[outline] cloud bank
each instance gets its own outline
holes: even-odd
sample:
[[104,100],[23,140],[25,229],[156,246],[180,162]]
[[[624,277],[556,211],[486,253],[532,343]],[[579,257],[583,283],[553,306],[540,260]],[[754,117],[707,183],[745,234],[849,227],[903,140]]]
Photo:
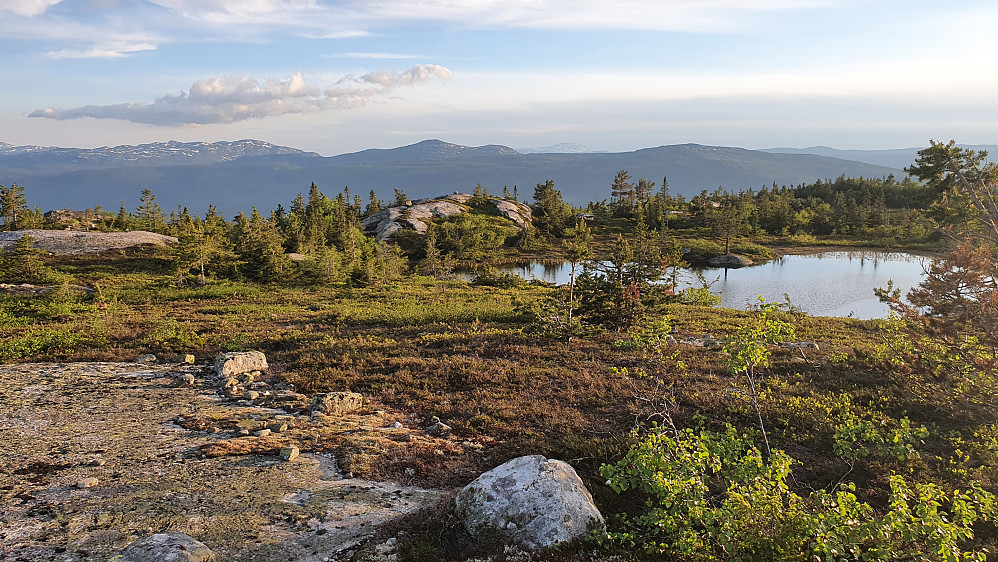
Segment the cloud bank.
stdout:
[[262,84],[250,77],[227,75],[195,81],[188,91],[162,97],[151,103],[126,103],[111,105],[90,105],[69,109],[46,108],[34,111],[28,116],[63,120],[83,118],[115,119],[160,126],[201,125],[227,123],[291,114],[312,113],[361,106],[373,97],[384,95],[405,86],[413,86],[437,80],[450,80],[453,73],[442,65],[417,65],[405,71],[378,70],[359,76],[347,75],[324,89],[308,84],[300,72],[285,80],[268,79]]
[[0,12],[6,11],[19,16],[31,17],[39,15],[45,12],[48,8],[61,2],[61,0],[0,0]]

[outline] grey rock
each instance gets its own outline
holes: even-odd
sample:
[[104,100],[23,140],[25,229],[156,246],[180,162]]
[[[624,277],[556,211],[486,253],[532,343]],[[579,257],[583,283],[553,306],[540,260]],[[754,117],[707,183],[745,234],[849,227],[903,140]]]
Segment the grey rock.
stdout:
[[363,407],[363,395],[352,392],[335,392],[333,393],[319,394],[314,398],[311,408],[313,413],[320,413],[326,415],[340,415],[358,410]]
[[512,221],[522,230],[528,229],[532,223],[532,217],[530,207],[518,202],[499,199],[493,199],[492,202],[496,208],[503,216]]
[[[384,209],[362,221],[361,225],[367,232],[373,232],[377,241],[386,241],[400,230],[411,230],[424,235],[428,228],[426,221],[430,219],[448,217],[468,212],[467,204],[472,198],[472,194],[455,193],[443,197],[424,199],[402,206],[396,206]],[[493,198],[490,200],[502,216],[508,219],[522,229],[528,229],[531,223],[531,215],[529,207],[520,203]]]
[[238,352],[222,353],[217,356],[215,362],[215,373],[221,376],[233,376],[254,371],[262,371],[268,368],[266,357],[262,352],[256,351],[251,351],[247,352]]
[[137,357],[132,361],[135,363],[148,363],[146,364],[156,363],[157,359],[154,354],[144,354]]
[[251,390],[249,390],[244,393],[243,397],[248,400],[255,400],[259,398],[261,394],[257,391]]
[[193,386],[195,383],[195,378],[193,374],[189,373],[185,373],[178,379],[182,384],[186,386]]
[[752,265],[754,262],[747,257],[734,254],[726,254],[728,255],[716,256],[708,259],[708,264],[712,267],[738,268]]
[[289,462],[293,461],[298,457],[300,453],[299,448],[294,446],[282,448],[280,452],[280,457],[284,460]]
[[563,461],[546,459],[538,454],[514,459],[484,474],[463,489],[456,498],[457,508],[463,519],[466,530],[473,535],[497,532],[524,549],[536,550],[585,535],[593,528],[605,529],[605,520],[594,504],[591,495],[573,468]]
[[94,477],[87,477],[81,479],[77,482],[76,487],[82,489],[89,488],[99,485],[99,480]]
[[257,434],[258,437],[265,437],[269,436],[272,432],[272,430],[270,429],[265,428],[258,431]]
[[437,422],[428,427],[426,431],[429,435],[438,436],[446,436],[450,434],[452,428],[446,424],[438,420]]
[[194,355],[190,354],[179,354],[174,357],[174,363],[189,364],[194,364],[196,360]]
[[185,534],[173,531],[165,531],[133,542],[125,548],[120,556],[112,559],[117,562],[212,562],[216,560],[214,553],[204,544]]
[[282,433],[288,431],[288,424],[281,422],[275,422],[267,425],[267,428],[276,433]]

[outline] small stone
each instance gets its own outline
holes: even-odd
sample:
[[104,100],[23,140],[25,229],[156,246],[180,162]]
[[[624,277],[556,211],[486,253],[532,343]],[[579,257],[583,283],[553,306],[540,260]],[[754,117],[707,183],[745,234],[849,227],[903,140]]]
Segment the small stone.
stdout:
[[101,458],[99,458],[92,460],[89,464],[89,466],[98,467],[104,466],[105,465],[107,461],[106,460]]
[[243,397],[248,400],[255,400],[259,398],[260,397],[260,393],[256,391],[250,390],[249,390],[244,393]]
[[442,422],[438,421],[429,427],[426,431],[429,435],[438,436],[445,436],[450,434],[452,428]]
[[259,431],[258,430],[257,435],[259,437],[264,437],[268,436],[272,433],[272,429],[263,429]]
[[154,354],[144,354],[140,355],[133,360],[134,363],[143,363],[145,364],[156,363],[157,359]]
[[232,377],[230,377],[225,380],[223,384],[223,388],[228,388],[238,386],[239,382],[236,378]]
[[288,423],[275,422],[275,423],[268,424],[267,428],[271,430],[276,433],[282,433],[288,430]]
[[293,461],[299,456],[300,452],[299,448],[294,446],[285,447],[280,450],[280,456],[283,460],[288,461]]
[[250,433],[251,432],[247,429],[241,429],[239,432],[240,435],[249,435]]
[[397,421],[395,422],[389,426],[392,429],[401,429],[405,426],[401,423]]
[[82,479],[77,482],[76,487],[82,489],[89,488],[99,485],[99,480],[94,477],[88,477]]
[[252,373],[245,373],[239,376],[239,378],[241,382],[247,383],[251,383],[255,381],[255,375]]
[[196,360],[194,355],[190,354],[179,354],[174,357],[174,363],[189,364],[194,364]]
[[187,373],[178,378],[182,385],[187,386],[193,386],[195,383],[195,378],[193,374]]

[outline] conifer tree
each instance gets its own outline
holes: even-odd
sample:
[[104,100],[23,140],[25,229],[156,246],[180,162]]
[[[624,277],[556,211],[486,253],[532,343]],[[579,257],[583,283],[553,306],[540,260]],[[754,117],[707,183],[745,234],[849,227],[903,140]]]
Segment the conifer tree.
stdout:
[[9,188],[4,186],[0,185],[0,216],[4,221],[5,230],[11,231],[18,230],[21,217],[28,211],[25,195],[24,188],[13,182]]

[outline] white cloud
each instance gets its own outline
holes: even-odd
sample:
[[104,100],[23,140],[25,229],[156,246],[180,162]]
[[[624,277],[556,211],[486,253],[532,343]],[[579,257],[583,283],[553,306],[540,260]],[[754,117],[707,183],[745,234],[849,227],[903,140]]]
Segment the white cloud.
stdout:
[[9,12],[19,16],[31,17],[43,14],[48,8],[61,2],[63,0],[0,0],[0,12]]
[[116,38],[102,41],[88,48],[80,49],[65,49],[46,53],[45,57],[56,59],[114,58],[121,58],[138,52],[155,50],[158,46],[157,42],[153,40],[140,38]]
[[368,98],[386,94],[404,86],[411,86],[436,80],[449,80],[453,75],[447,68],[435,65],[418,65],[402,72],[378,70],[359,77],[347,76],[324,89],[308,84],[300,72],[285,80],[268,79],[262,84],[249,77],[227,75],[195,81],[188,91],[162,97],[151,103],[128,103],[99,106],[92,105],[69,109],[46,108],[34,111],[29,116],[63,120],[89,117],[99,119],[115,119],[161,126],[194,125],[225,123],[290,114],[313,113],[335,109],[343,109],[363,105]]

